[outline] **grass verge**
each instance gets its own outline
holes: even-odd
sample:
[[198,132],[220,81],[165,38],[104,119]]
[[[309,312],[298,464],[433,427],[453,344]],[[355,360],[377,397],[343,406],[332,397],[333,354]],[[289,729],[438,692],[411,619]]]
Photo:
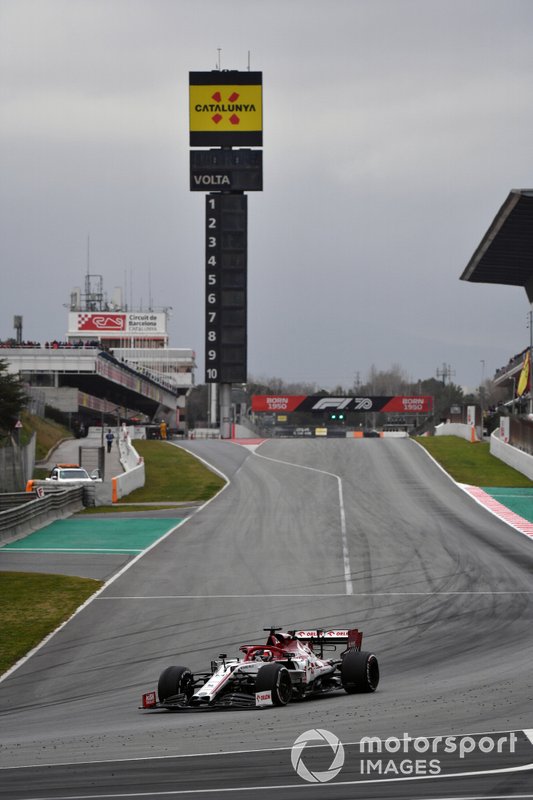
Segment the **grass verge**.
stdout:
[[220,476],[210,470],[200,461],[184,450],[161,441],[153,440],[135,440],[134,447],[145,460],[146,485],[123,498],[123,503],[136,503],[151,502],[156,503],[207,500],[219,491],[225,482]]
[[[169,505],[164,503],[151,505],[136,505],[132,506],[126,505],[121,505],[118,503],[111,506],[103,506],[87,507],[78,513],[79,515],[90,514],[126,513],[147,512],[162,510],[174,510],[177,516],[180,516],[179,512],[181,507],[177,505]],[[124,500],[125,504],[127,501],[127,496]]]
[[93,579],[33,573],[7,572],[0,572],[0,629],[2,633],[2,645],[0,649],[0,673],[4,672],[64,621],[89,597],[101,586],[102,582]]
[[[78,607],[103,584],[99,581],[82,578],[32,573],[16,573],[0,572],[0,629],[2,633],[2,645],[0,649],[0,673],[4,672],[72,614]],[[86,509],[86,513],[118,512],[153,511],[159,508],[172,508],[179,517],[179,507],[164,505],[172,502],[207,500],[223,487],[224,480],[187,452],[160,441],[135,441],[135,447],[145,460],[146,476],[146,485],[124,498],[124,503],[137,503],[136,507],[116,505],[109,509],[100,507]],[[143,502],[157,503],[157,505],[143,506]]]
[[437,437],[419,437],[416,441],[424,447],[435,459],[457,482],[482,487],[506,487],[529,488],[533,486],[533,482],[519,472],[508,466],[490,454],[490,444],[485,442],[471,443],[454,436],[441,436]]
[[72,432],[67,428],[50,419],[45,419],[22,411],[21,418],[23,425],[22,432],[21,443],[25,444],[30,440],[32,432],[36,432],[36,460],[39,461],[45,458],[51,448],[64,438],[72,438]]

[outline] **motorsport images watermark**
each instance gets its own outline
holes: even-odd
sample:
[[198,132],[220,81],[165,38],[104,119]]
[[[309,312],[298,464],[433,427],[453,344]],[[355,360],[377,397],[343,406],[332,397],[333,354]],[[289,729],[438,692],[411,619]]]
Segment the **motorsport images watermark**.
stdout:
[[[413,737],[405,732],[401,738],[393,737],[382,739],[376,736],[362,737],[360,741],[352,745],[355,749],[358,764],[351,765],[359,769],[359,774],[366,776],[434,776],[442,773],[442,757],[457,757],[462,760],[475,753],[483,755],[515,753],[517,738],[515,731],[499,735],[491,734],[472,736],[451,735],[428,737]],[[291,750],[291,762],[294,769],[303,780],[314,783],[323,783],[333,780],[340,772],[345,762],[345,749],[339,738],[327,729],[308,729],[296,739]],[[318,758],[323,762],[326,757],[331,762],[324,770],[325,763],[318,764]],[[304,759],[306,745],[310,746]]]
[[[296,739],[291,750],[291,763],[298,775],[306,781],[315,783],[319,782],[323,783],[334,779],[343,767],[345,758],[344,747],[336,735],[327,730],[318,728],[307,730]],[[302,757],[303,750],[310,742],[322,744],[327,743],[333,752],[333,757],[329,767],[325,770],[312,770],[308,768]]]

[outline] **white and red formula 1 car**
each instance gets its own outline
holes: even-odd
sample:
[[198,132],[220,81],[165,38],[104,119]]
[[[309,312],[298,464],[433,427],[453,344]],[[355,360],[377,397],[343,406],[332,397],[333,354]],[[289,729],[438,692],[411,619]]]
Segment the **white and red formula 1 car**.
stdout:
[[[361,651],[362,633],[357,629],[333,630],[298,630],[283,632],[277,627],[263,629],[269,634],[265,644],[244,645],[239,648],[244,657],[228,659],[225,653],[212,662],[210,672],[194,673],[184,666],[169,666],[160,675],[157,691],[146,692],[142,698],[142,709],[164,709],[173,710],[228,707],[245,708],[286,705],[291,699],[302,699],[341,689],[350,694],[360,692],[375,692],[379,682],[379,665],[374,653]],[[325,651],[335,651],[335,657],[327,658]],[[341,653],[337,654],[337,646],[345,646]]]

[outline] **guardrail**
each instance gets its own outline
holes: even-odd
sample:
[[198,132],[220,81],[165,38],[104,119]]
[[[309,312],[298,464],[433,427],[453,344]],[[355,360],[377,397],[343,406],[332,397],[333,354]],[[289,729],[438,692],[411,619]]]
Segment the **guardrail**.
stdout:
[[[20,493],[20,503],[0,512],[0,541],[24,535],[52,521],[69,516],[83,508],[83,486],[77,486],[51,491],[47,491],[43,497],[38,497],[36,492]],[[10,502],[15,502],[14,493],[10,493]],[[30,500],[25,499],[29,496]]]
[[0,494],[0,512],[17,506],[22,505],[35,499],[35,493],[23,492],[12,492]]

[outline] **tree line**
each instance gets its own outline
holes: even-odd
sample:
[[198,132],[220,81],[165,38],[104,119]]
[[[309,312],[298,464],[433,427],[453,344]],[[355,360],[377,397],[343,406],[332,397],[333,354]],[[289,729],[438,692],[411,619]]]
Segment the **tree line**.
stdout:
[[[277,377],[251,377],[248,383],[239,392],[250,406],[252,395],[314,395],[363,396],[428,395],[434,398],[434,418],[437,422],[446,415],[452,405],[470,405],[481,404],[485,410],[494,408],[507,399],[505,390],[495,386],[491,380],[487,380],[474,392],[466,393],[461,386],[450,380],[440,380],[435,377],[430,377],[414,381],[410,379],[400,365],[394,364],[389,369],[381,370],[372,364],[365,381],[361,381],[356,376],[350,386],[337,385],[326,390],[317,383],[290,381]],[[193,389],[187,400],[187,423],[191,428],[207,419],[207,385],[199,385]]]
[[8,362],[4,359],[0,359],[0,436],[3,438],[11,434],[18,419],[21,411],[27,400],[23,384],[18,374],[9,373],[8,368]]

